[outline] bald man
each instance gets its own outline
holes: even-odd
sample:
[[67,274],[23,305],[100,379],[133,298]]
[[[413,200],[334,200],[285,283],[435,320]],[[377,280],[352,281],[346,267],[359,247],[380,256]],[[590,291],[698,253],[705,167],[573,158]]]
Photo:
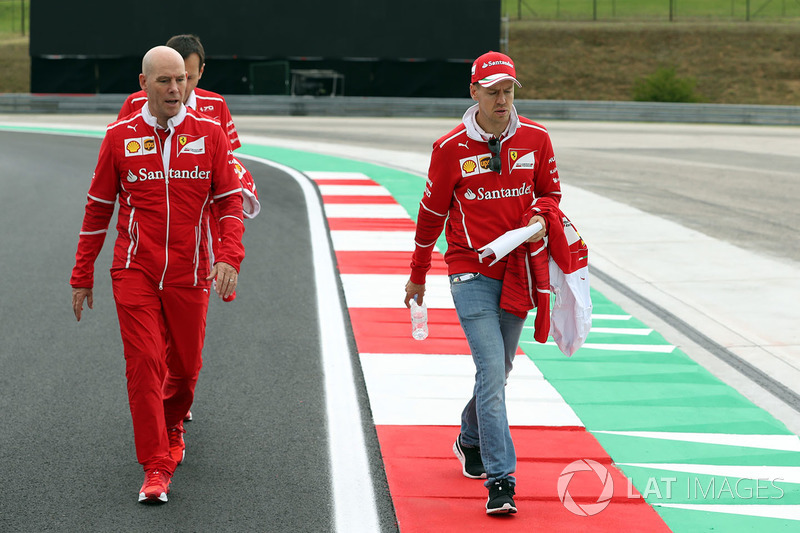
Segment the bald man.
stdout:
[[[132,417],[137,458],[146,473],[137,498],[142,503],[167,503],[170,483],[176,468],[185,458],[183,418],[190,407],[202,363],[207,308],[213,279],[216,294],[227,299],[237,287],[239,268],[244,257],[241,185],[229,153],[229,143],[219,123],[183,105],[187,75],[182,56],[170,47],[158,46],[144,54],[139,82],[149,99],[141,111],[109,125],[100,149],[97,165],[91,182],[71,280],[73,312],[80,322],[84,300],[93,309],[94,262],[102,247],[115,206],[119,200],[117,234],[111,270],[112,285],[124,351],[129,402]],[[217,206],[215,215],[220,234],[211,266],[208,240],[212,200]]]

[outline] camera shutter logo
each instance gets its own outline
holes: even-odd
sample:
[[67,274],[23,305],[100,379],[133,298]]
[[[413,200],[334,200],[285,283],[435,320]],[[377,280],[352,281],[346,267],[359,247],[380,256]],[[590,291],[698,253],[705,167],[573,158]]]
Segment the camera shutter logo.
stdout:
[[[558,496],[565,508],[574,514],[581,516],[592,516],[597,514],[604,510],[609,504],[613,495],[614,486],[612,477],[606,468],[599,463],[590,459],[582,459],[571,463],[561,472],[557,486]],[[569,484],[576,472],[594,472],[602,483],[603,485],[602,491],[595,503],[578,504],[573,499],[568,490]]]

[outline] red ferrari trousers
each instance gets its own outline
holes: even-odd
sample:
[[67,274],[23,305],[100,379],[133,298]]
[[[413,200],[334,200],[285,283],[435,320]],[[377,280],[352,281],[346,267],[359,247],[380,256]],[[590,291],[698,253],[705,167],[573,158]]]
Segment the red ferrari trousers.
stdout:
[[173,473],[177,463],[170,458],[167,428],[179,424],[191,406],[195,387],[202,364],[202,354],[210,289],[201,288],[167,287],[161,289],[141,272],[136,270],[114,270],[111,275],[126,363],[127,388],[132,418],[137,459],[145,469],[158,468]]

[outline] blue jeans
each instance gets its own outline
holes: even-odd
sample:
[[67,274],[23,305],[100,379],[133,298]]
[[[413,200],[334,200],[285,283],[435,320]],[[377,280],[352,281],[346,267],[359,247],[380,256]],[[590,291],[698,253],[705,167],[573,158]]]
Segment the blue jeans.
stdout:
[[505,387],[507,378],[511,370],[525,320],[503,310],[499,306],[502,282],[479,274],[464,281],[464,274],[450,275],[450,287],[458,317],[471,350],[476,369],[475,383],[472,397],[462,412],[461,429],[462,445],[474,447],[480,446],[482,461],[487,474],[487,486],[500,479],[508,479],[510,483],[515,484],[515,479],[511,474],[516,470],[516,455],[509,428],[505,400]]

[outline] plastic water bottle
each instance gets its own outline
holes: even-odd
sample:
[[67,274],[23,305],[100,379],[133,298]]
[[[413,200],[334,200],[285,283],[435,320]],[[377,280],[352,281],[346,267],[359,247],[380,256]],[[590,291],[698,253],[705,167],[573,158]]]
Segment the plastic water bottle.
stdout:
[[417,304],[416,297],[410,302],[410,309],[412,328],[412,337],[416,340],[425,340],[428,336],[427,311],[427,306],[424,302],[421,306]]

